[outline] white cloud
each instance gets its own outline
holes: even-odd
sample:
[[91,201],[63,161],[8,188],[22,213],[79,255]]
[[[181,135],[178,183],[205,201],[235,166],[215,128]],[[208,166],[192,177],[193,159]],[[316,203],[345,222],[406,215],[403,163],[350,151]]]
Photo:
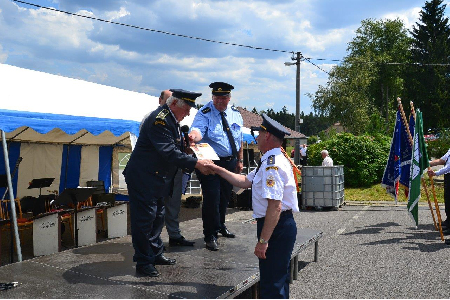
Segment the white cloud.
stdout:
[[410,9],[392,13],[389,13],[385,15],[383,15],[382,19],[389,19],[393,20],[397,18],[398,18],[403,21],[404,24],[407,29],[412,29],[413,25],[417,22],[418,22],[420,16],[419,13],[420,12],[422,8],[420,7],[412,7]]
[[131,13],[127,11],[125,7],[121,7],[119,11],[116,11],[106,12],[105,15],[107,19],[107,20],[111,21],[119,19],[125,16],[131,15],[129,14]]
[[[182,88],[204,93],[198,103],[205,103],[210,100],[209,83],[216,80],[227,81],[236,86],[232,98],[234,103],[251,109],[255,107],[259,110],[271,108],[277,111],[285,105],[292,113],[295,109],[295,66],[286,67],[283,62],[290,61],[291,53],[284,53],[252,49],[189,39],[102,22],[47,10],[20,6],[10,0],[0,0],[0,62],[92,81],[121,88],[148,93],[157,96],[163,88]],[[330,61],[318,61],[314,58],[341,59],[361,20],[371,17],[376,18],[401,18],[409,29],[417,21],[423,0],[403,0],[401,5],[391,0],[382,0],[370,3],[370,9],[360,4],[355,9],[346,0],[336,1],[322,0],[262,1],[164,0],[149,1],[137,0],[97,2],[50,0],[59,5],[64,5],[64,9],[75,7],[73,12],[141,27],[215,40],[278,50],[299,51],[324,70],[329,71],[335,65]],[[327,74],[306,61],[301,63],[301,111],[310,112],[310,100],[303,94],[314,93],[319,84],[326,84]],[[336,15],[332,8],[347,12],[345,16]],[[78,8],[80,3],[93,6]],[[326,4],[331,9],[323,9]]]

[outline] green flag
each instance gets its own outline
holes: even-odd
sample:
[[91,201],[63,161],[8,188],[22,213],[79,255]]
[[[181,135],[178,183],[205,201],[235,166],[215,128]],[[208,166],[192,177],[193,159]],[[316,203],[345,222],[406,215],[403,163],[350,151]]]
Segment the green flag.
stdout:
[[424,170],[428,168],[429,164],[426,146],[426,144],[424,140],[423,131],[422,113],[418,109],[416,112],[416,118],[414,135],[413,150],[411,161],[410,178],[409,187],[408,206],[407,204],[408,210],[417,227],[418,225],[418,204],[420,197],[421,178]]

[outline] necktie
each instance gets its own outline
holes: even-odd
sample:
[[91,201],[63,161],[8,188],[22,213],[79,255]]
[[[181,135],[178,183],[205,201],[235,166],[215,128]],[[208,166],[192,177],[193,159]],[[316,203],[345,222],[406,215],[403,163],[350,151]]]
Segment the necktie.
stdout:
[[255,174],[255,176],[258,172],[262,163],[261,158],[260,158],[257,163],[257,168]]
[[183,136],[181,132],[180,125],[178,122],[177,125],[180,141],[180,150],[183,152],[184,151],[184,147]]
[[237,151],[235,143],[227,121],[225,117],[225,116],[224,112],[220,112],[220,113],[222,120],[223,129],[226,133],[228,137],[232,150],[232,154],[236,159],[237,157]]

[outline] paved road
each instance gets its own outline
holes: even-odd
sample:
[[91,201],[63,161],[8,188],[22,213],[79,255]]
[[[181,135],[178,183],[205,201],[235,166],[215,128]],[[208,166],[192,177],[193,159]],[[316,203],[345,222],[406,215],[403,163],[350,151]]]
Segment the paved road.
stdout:
[[449,299],[450,294],[450,246],[446,246],[441,240],[438,232],[434,230],[433,220],[427,206],[419,207],[419,228],[415,228],[404,206],[353,206],[344,206],[340,211],[301,211],[302,218],[297,227],[321,229],[325,233],[319,243],[319,262],[313,263],[313,247],[300,254],[299,260],[305,265],[300,272],[298,280],[291,287],[291,298],[441,298]]

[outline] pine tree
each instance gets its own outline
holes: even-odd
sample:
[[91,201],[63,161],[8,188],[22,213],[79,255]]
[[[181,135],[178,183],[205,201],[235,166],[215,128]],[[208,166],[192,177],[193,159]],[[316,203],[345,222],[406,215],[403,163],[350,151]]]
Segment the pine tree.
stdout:
[[411,52],[411,56],[412,62],[416,63],[407,68],[407,73],[405,77],[407,81],[407,99],[414,102],[415,107],[420,107],[423,113],[424,129],[439,127],[450,127],[450,120],[448,117],[450,113],[449,98],[449,77],[450,67],[445,65],[450,63],[450,31],[448,23],[448,18],[443,15],[446,7],[442,0],[433,0],[426,2],[420,13],[420,18],[411,31],[413,42]]

